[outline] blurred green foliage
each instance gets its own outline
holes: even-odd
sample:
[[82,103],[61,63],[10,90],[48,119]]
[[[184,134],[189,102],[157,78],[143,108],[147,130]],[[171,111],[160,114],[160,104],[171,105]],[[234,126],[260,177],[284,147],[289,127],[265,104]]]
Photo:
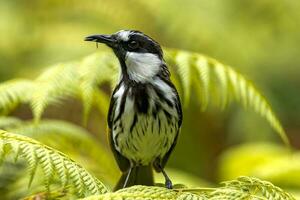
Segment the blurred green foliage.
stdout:
[[[165,46],[196,51],[206,54],[233,66],[254,81],[270,100],[273,107],[281,119],[294,147],[300,148],[300,104],[300,59],[299,55],[300,47],[300,2],[293,0],[278,1],[264,0],[229,0],[225,1],[219,0],[210,1],[206,0],[154,0],[150,1],[142,0],[87,0],[83,1],[67,0],[1,0],[0,5],[0,82],[15,77],[36,77],[43,67],[57,63],[77,59],[96,51],[95,47],[82,41],[84,36],[94,33],[111,33],[121,29],[137,29],[149,34]],[[224,153],[231,159],[225,159],[220,162],[220,157],[230,145],[237,145],[243,142],[276,141],[270,127],[257,116],[251,113],[243,112],[234,106],[230,107],[222,113],[213,109],[203,113],[194,108],[197,104],[197,99],[193,99],[190,106],[184,110],[185,117],[182,133],[177,147],[169,162],[169,166],[194,174],[213,182],[219,179],[226,179],[241,175],[260,175],[252,172],[252,168],[263,163],[265,168],[270,173],[278,169],[277,164],[267,164],[274,163],[274,159],[286,153],[282,148],[272,144],[252,146],[248,150],[243,147],[237,149],[237,154]],[[58,107],[50,107],[45,116],[51,118],[65,119],[80,125],[82,110],[78,102],[72,101],[62,109]],[[105,140],[105,117],[92,113],[88,126],[90,132]],[[32,118],[28,109],[25,105],[12,114],[25,119]],[[234,174],[221,170],[221,176],[217,172],[222,166],[226,169],[231,169]],[[291,188],[298,191],[300,186],[295,183]],[[242,163],[238,167],[229,166],[233,163]],[[297,182],[297,176],[287,176]],[[276,162],[282,162],[280,157]],[[292,181],[286,181],[289,186]],[[269,178],[272,182],[277,180]]]
[[262,143],[249,143],[242,145],[230,148],[221,156],[218,173],[219,175],[219,180],[227,180],[236,178],[242,174],[247,176],[251,176],[261,178],[261,179],[270,181],[274,184],[291,191],[300,198],[299,194],[300,182],[300,151],[292,152],[285,148],[277,144],[266,142]]

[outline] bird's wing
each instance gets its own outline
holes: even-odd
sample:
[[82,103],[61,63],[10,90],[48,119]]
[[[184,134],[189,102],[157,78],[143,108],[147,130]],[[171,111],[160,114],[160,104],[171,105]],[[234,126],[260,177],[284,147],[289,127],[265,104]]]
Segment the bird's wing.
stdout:
[[113,135],[112,130],[113,132],[113,122],[116,104],[116,100],[112,95],[109,108],[107,119],[108,125],[108,138],[110,146],[111,149],[119,167],[122,172],[125,172],[129,170],[130,166],[130,161],[126,158],[120,154],[121,153],[117,151],[114,144]]
[[112,136],[112,129],[109,128],[108,133],[109,131],[108,136],[108,138],[111,150],[112,150],[113,154],[118,165],[121,171],[124,172],[128,171],[130,167],[130,161],[119,153],[116,149],[114,145],[114,142]]
[[155,161],[160,163],[154,163],[154,167],[157,172],[160,172],[162,168],[163,170],[173,150],[176,145],[179,133],[180,133],[180,129],[182,124],[182,121],[183,117],[181,104],[179,95],[174,85],[170,80],[171,79],[165,79],[166,82],[175,90],[176,94],[176,103],[177,101],[176,107],[178,115],[178,127],[177,131],[176,136],[170,148],[163,158],[161,160]]

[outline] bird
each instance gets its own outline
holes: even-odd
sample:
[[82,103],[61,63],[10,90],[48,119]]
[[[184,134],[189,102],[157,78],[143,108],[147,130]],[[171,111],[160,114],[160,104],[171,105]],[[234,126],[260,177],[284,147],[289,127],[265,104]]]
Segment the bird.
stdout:
[[154,186],[153,169],[157,172],[162,173],[165,179],[165,187],[171,189],[173,185],[171,180],[164,169],[169,158],[177,142],[183,118],[180,98],[176,89],[170,78],[170,72],[164,59],[162,48],[156,41],[149,36],[137,30],[122,30],[112,34],[99,34],[87,36],[84,40],[104,44],[111,48],[119,62],[120,68],[120,77],[112,94],[107,118],[108,128],[108,137],[111,149],[122,174],[114,189],[116,190],[136,185]]

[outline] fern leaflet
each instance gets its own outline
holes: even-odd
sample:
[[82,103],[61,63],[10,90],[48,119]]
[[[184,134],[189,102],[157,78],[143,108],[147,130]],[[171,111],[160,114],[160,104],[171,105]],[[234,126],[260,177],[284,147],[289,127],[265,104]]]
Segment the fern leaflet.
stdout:
[[0,85],[0,115],[5,115],[7,114],[16,107],[20,103],[28,103],[30,96],[29,94],[33,91],[34,87],[34,82],[24,79],[14,79],[1,84]]
[[196,189],[190,188],[174,189],[172,190],[161,187],[138,186],[134,186],[116,191],[100,195],[95,195],[88,197],[84,198],[84,200],[112,200],[116,199],[133,200],[143,199],[156,200],[160,199],[169,200],[237,200],[267,200],[271,199],[276,200],[295,200],[295,198],[281,189],[275,186],[268,182],[259,180],[259,179],[248,177],[241,177],[236,180],[225,182],[225,186],[218,188],[202,188]]
[[54,104],[60,102],[60,100],[70,96],[74,96],[78,94],[78,90],[77,88],[79,83],[79,79],[76,72],[75,65],[72,63],[65,64],[59,64],[53,67],[51,67],[40,75],[35,81],[36,87],[31,97],[31,105],[34,116],[37,122],[40,118],[45,109],[49,104]]
[[63,185],[67,185],[68,182],[75,186],[76,190],[80,195],[87,194],[102,194],[108,191],[107,190],[106,187],[96,178],[87,172],[84,168],[79,165],[62,153],[38,142],[30,138],[12,133],[0,131],[0,136],[2,144],[1,147],[1,151],[5,151],[8,145],[11,150],[15,155],[17,154],[23,158],[28,162],[31,176],[30,181],[31,182],[33,178],[36,171],[38,165],[40,165],[45,175],[46,183],[49,184],[52,176],[55,172],[58,176]]
[[[219,100],[219,105],[223,109],[232,97],[238,102],[242,103],[246,107],[248,107],[258,113],[267,120],[272,127],[279,135],[281,137],[285,144],[289,145],[289,141],[284,130],[275,114],[266,99],[255,87],[255,86],[242,75],[234,70],[230,67],[222,64],[215,60],[206,56],[196,53],[186,52],[168,49],[168,50],[172,56],[168,57],[168,61],[176,64],[176,66],[180,68],[178,71],[179,75],[183,81],[184,89],[184,93],[190,94],[191,86],[192,84],[199,85],[201,90],[200,95],[201,103],[204,110],[207,106],[208,102],[212,102],[214,100]],[[190,83],[186,76],[195,76],[195,74],[199,77],[192,79],[195,82]],[[193,69],[196,73],[189,73]],[[183,67],[191,69],[180,69]]]

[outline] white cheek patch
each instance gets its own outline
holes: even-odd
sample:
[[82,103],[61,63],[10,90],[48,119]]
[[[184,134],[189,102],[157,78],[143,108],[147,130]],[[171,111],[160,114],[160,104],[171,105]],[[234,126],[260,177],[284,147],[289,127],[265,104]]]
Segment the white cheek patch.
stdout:
[[139,82],[143,82],[143,83],[151,80],[159,71],[162,64],[162,62],[158,57],[157,55],[149,53],[144,53],[128,52],[126,55],[126,60],[127,72],[129,76],[130,79]]
[[120,40],[124,41],[128,41],[129,39],[130,31],[122,30],[118,32],[117,31],[117,36]]

